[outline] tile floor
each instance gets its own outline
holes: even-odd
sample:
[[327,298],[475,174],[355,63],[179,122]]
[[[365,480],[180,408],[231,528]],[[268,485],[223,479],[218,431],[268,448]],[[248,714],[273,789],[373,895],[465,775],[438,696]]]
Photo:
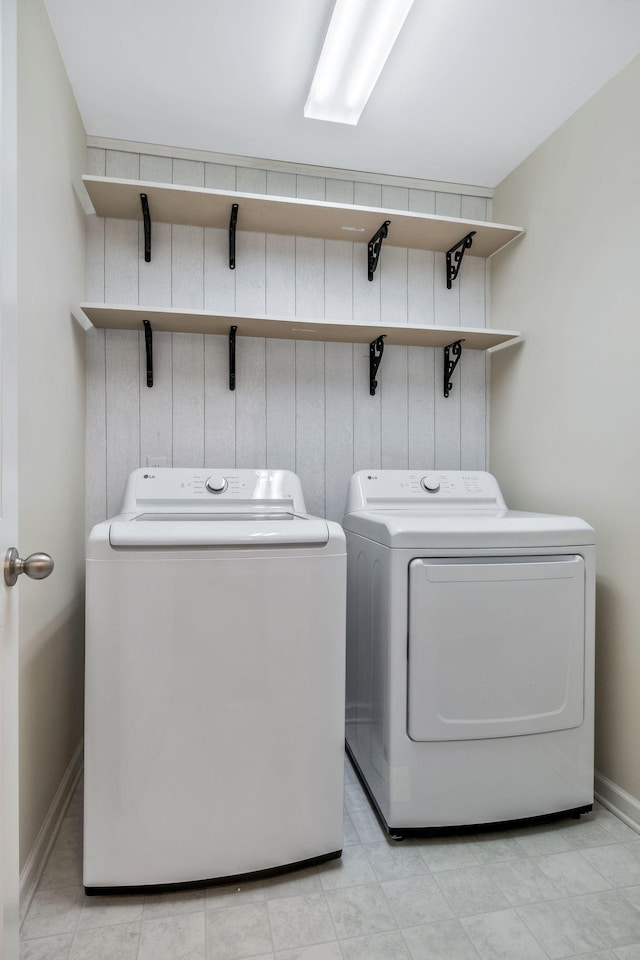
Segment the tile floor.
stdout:
[[273,960],[558,960],[578,957],[593,960],[640,960],[640,836],[600,806],[579,821],[567,820],[552,825],[450,839],[391,842],[385,838],[352,769],[346,764],[345,843],[342,860],[266,881],[173,894],[86,899],[81,884],[81,793],[74,797],[22,928],[21,960]]

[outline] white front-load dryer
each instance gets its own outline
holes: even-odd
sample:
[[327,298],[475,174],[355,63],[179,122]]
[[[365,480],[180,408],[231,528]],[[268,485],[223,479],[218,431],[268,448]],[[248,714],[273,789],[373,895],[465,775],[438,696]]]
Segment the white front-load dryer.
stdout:
[[483,472],[360,471],[351,478],[344,521],[348,553],[347,622],[347,748],[390,834],[397,836],[436,829],[511,822],[590,810],[593,796],[595,534],[580,518],[508,511],[495,478]]
[[216,470],[166,469],[136,470],[128,480],[121,514],[94,527],[88,543],[87,578],[84,882],[88,894],[245,877],[339,856],[343,837],[344,698],[346,552],[341,526],[307,514],[299,478],[289,471],[233,469]]

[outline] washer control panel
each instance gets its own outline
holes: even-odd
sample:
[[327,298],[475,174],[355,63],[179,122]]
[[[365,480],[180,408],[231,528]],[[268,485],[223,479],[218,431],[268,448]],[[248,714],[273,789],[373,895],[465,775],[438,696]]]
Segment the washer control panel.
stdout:
[[414,508],[417,504],[426,509],[432,506],[457,503],[469,508],[494,504],[499,508],[506,508],[496,479],[490,474],[482,471],[430,471],[378,470],[374,471],[360,471],[352,476],[348,489],[346,513],[362,510],[379,508],[390,509]]
[[207,504],[213,509],[216,503],[222,507],[226,502],[231,509],[241,501],[253,507],[260,504],[286,506],[298,513],[307,513],[299,477],[292,472],[285,470],[257,470],[230,468],[197,470],[185,468],[139,468],[130,475],[125,491],[121,513],[137,512],[142,507],[159,509],[180,503],[185,507],[190,503],[199,509]]

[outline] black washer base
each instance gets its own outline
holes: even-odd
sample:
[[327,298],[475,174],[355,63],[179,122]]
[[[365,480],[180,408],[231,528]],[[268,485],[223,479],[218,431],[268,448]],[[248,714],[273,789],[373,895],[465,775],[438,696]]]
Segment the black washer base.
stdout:
[[157,884],[114,886],[84,886],[85,896],[101,896],[135,894],[140,894],[149,892],[158,893],[193,889],[259,880],[302,869],[340,858],[342,854],[342,849],[312,858],[248,873],[232,875],[218,878],[163,884]]
[[348,744],[345,743],[346,751],[384,831],[394,840],[401,841],[408,838],[425,837],[438,837],[487,832],[503,829],[508,829],[519,826],[531,826],[554,821],[569,817],[577,819],[583,814],[591,812],[593,808],[592,804],[532,817],[493,822],[433,827],[394,827],[388,824]]

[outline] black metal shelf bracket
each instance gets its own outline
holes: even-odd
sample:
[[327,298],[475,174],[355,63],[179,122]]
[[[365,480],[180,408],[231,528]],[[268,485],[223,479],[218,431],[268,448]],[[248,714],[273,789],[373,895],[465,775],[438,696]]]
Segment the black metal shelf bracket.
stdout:
[[144,225],[145,260],[145,262],[151,262],[151,222],[147,194],[145,193],[140,193],[140,198],[142,209]]
[[[452,389],[451,377],[461,357],[463,338],[451,344],[444,347],[444,397],[448,398]],[[454,360],[450,359],[453,354]]]
[[382,244],[382,240],[388,236],[388,228],[391,221],[387,220],[381,226],[374,236],[371,239],[368,244],[368,280],[372,282],[374,273],[377,267],[380,255]]
[[229,230],[229,267],[231,270],[235,269],[235,253],[236,229],[239,206],[237,203],[232,203]]
[[229,333],[229,389],[233,391],[236,386],[236,371],[235,367],[236,357],[236,338],[237,326],[231,325]]
[[472,231],[450,249],[446,254],[446,265],[447,289],[451,289],[453,280],[457,278],[465,251],[471,248],[476,231]]
[[370,395],[375,396],[377,386],[379,382],[375,379],[381,361],[384,349],[384,340],[386,335],[382,335],[370,343]]
[[147,387],[153,387],[153,364],[152,341],[152,330],[150,321],[145,319],[143,321],[145,336],[146,358],[146,365]]

